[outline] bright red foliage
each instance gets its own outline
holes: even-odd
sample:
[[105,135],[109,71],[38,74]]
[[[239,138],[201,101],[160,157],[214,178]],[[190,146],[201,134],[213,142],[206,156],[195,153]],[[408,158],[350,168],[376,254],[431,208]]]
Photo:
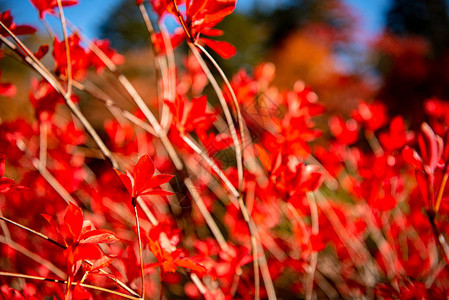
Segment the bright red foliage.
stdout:
[[[0,20],[13,34],[18,35],[23,35],[32,34],[36,32],[36,30],[34,27],[27,25],[17,25],[17,24],[13,22],[13,18],[9,9],[8,11],[1,12],[0,15]],[[0,29],[0,34],[4,36],[9,36],[9,34],[5,29],[1,28]]]
[[58,222],[54,220],[52,216],[44,214],[42,215],[50,225],[53,231],[57,234],[58,238],[66,248],[63,254],[67,263],[67,271],[69,276],[73,277],[77,272],[81,266],[82,261],[87,260],[99,260],[105,255],[99,246],[99,244],[116,242],[118,240],[111,231],[100,229],[94,229],[90,222],[84,222],[82,210],[73,203],[69,203],[68,209],[63,219]]
[[[54,9],[58,8],[58,4],[57,0],[30,0],[33,5],[35,6],[39,13],[39,17],[42,19],[44,18],[46,13],[54,15],[56,13]],[[70,6],[78,4],[78,0],[61,0],[62,7],[63,6]]]
[[171,195],[172,193],[164,190],[160,188],[160,185],[164,184],[170,181],[174,176],[172,175],[164,174],[154,175],[155,169],[154,164],[149,155],[143,155],[139,160],[135,167],[133,172],[131,173],[127,171],[126,174],[124,174],[117,170],[115,170],[121,181],[126,188],[134,203],[135,199],[140,196],[149,195],[161,195],[159,196]]
[[[70,58],[68,62],[64,40],[56,37],[53,44],[40,46],[35,53],[18,44],[6,51],[34,70],[42,78],[31,78],[29,101],[27,118],[0,118],[0,299],[136,299],[160,297],[220,299],[289,298],[327,298],[426,299],[448,299],[449,167],[449,105],[444,99],[430,98],[423,105],[429,121],[416,130],[409,127],[410,120],[401,115],[390,117],[385,106],[378,102],[360,101],[347,118],[326,110],[318,95],[301,81],[297,81],[291,90],[280,90],[273,85],[276,69],[275,64],[263,63],[252,72],[242,70],[229,80],[231,86],[214,85],[216,96],[225,95],[220,106],[207,88],[218,67],[209,75],[203,61],[194,54],[183,59],[184,68],[176,63],[180,54],[170,52],[185,37],[206,55],[198,43],[205,44],[226,58],[235,53],[234,47],[203,37],[222,34],[214,26],[235,9],[235,0],[178,1],[182,14],[171,0],[152,0],[152,23],[161,25],[166,14],[175,14],[186,27],[169,37],[156,26],[150,38],[155,50],[157,90],[153,96],[142,95],[116,66],[125,61],[105,40],[87,41],[82,34],[69,35]],[[8,10],[0,15],[0,20],[16,35],[34,33],[32,27],[16,25]],[[57,2],[32,0],[41,18],[56,13]],[[14,97],[13,84],[0,83],[0,96]],[[239,119],[230,91],[231,87],[243,119]],[[121,97],[134,102],[133,111],[121,101]],[[78,1],[62,0],[63,6],[73,5]],[[132,171],[120,172],[134,163],[139,158]],[[72,81],[68,77],[68,63],[72,70]],[[55,61],[48,62],[48,50]]]

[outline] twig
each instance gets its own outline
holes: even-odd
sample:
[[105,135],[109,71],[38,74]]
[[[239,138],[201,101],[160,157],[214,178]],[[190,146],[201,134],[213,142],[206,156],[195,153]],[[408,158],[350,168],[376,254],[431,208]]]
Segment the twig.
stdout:
[[[156,51],[155,45],[156,41],[155,32],[149,16],[146,10],[145,6],[142,1],[142,3],[138,5],[139,10],[143,19],[148,32],[150,41],[152,45],[151,49],[152,51],[153,59],[155,70],[155,77],[157,93],[159,100],[163,98],[160,94],[160,90],[158,82],[158,78],[157,73],[163,74],[162,73],[162,67],[160,63],[157,58],[158,53]],[[161,75],[161,76],[161,80],[164,81],[165,77]]]
[[182,133],[180,133],[181,137],[188,146],[195,152],[208,164],[224,183],[226,186],[235,197],[238,198],[240,197],[240,194],[233,185],[227,177],[223,172],[211,158],[207,155],[205,151],[202,151],[196,143],[189,137]]
[[138,214],[137,209],[137,201],[136,203],[134,196],[132,203],[134,208],[135,218],[137,228],[137,232],[139,248],[140,269],[141,271],[141,285],[142,283],[141,297],[144,298],[145,296],[145,282],[144,275],[143,256],[142,245],[140,231],[140,227]]
[[[306,293],[305,297],[307,300],[311,300],[313,295],[313,288],[316,268],[317,264],[318,254],[316,251],[312,251],[310,259],[310,266],[308,271],[309,275],[306,285]],[[312,192],[307,193],[307,197],[311,213],[312,229],[312,235],[319,235],[319,228],[318,211],[314,196]]]
[[[350,257],[356,267],[359,271],[363,281],[369,287],[373,287],[376,281],[377,272],[375,267],[370,260],[372,258],[368,250],[364,248],[360,241],[349,232],[347,230],[343,225],[333,209],[324,196],[317,190],[315,193],[317,204],[335,229],[335,231],[345,246],[349,253],[351,253]],[[369,272],[363,272],[364,270]]]
[[445,238],[442,233],[440,233],[438,228],[435,222],[435,218],[436,216],[434,211],[430,210],[428,211],[427,212],[427,216],[436,240],[437,240],[440,246],[444,256],[447,262],[449,262],[449,246],[446,241]]
[[28,227],[11,220],[5,217],[1,216],[0,215],[0,219],[11,224],[29,232],[40,237],[41,238],[63,249],[66,249],[66,246],[52,239],[47,236]]
[[443,177],[442,182],[439,189],[435,206],[435,212],[438,212],[443,196],[446,185],[448,180],[449,174],[449,172],[447,171],[446,171]]
[[67,31],[66,20],[64,14],[61,0],[57,0],[58,7],[59,11],[59,15],[61,23],[62,30],[64,38],[66,51],[67,73],[67,90],[66,97],[69,98],[71,97],[72,85],[72,64],[70,52],[70,48]]
[[[201,50],[202,53],[206,55],[206,56],[216,69],[220,75],[224,82],[231,96],[237,115],[237,120],[239,125],[239,129],[241,142],[239,150],[236,147],[236,152],[240,151],[240,153],[236,153],[237,159],[237,165],[239,180],[239,191],[243,190],[244,186],[243,167],[243,154],[242,150],[245,146],[244,144],[245,140],[245,136],[244,123],[239,104],[234,91],[227,77],[222,69],[204,47],[197,43],[193,43],[197,48]],[[250,137],[248,137],[248,142],[251,143]]]
[[[77,202],[73,198],[67,191],[51,173],[45,168],[41,168],[41,164],[39,159],[35,158],[29,158],[31,162],[34,167],[41,175],[46,181],[61,197],[67,204],[72,203],[78,206]],[[25,143],[21,140],[17,140],[17,147],[23,152],[27,155],[29,155]]]
[[232,116],[229,108],[226,102],[226,100],[220,87],[198,51],[193,44],[188,43],[189,47],[191,51],[194,55],[201,67],[203,71],[206,75],[214,90],[216,94],[222,108],[227,123],[230,131],[234,146],[236,154],[237,167],[239,176],[239,189],[241,183],[243,179],[243,168],[242,151],[241,144],[237,135],[236,129],[232,119]]
[[70,290],[72,278],[71,276],[68,276],[68,278],[66,282],[65,298],[65,300],[69,300]]
[[189,191],[198,208],[206,221],[206,222],[211,230],[221,249],[225,252],[229,252],[229,247],[224,237],[221,232],[216,223],[207,209],[201,197],[194,187],[193,182],[187,177],[184,181],[185,185]]
[[252,228],[257,230],[254,230],[254,235],[255,237],[259,242],[257,246],[259,248],[260,252],[260,257],[258,257],[258,261],[260,268],[260,272],[261,272],[267,294],[269,300],[276,300],[277,298],[274,286],[269,270],[267,262],[262,244],[262,240],[260,236],[259,232],[255,225],[251,217],[250,221]]
[[39,169],[43,169],[46,167],[47,155],[47,143],[48,129],[48,125],[46,121],[40,123],[40,138],[39,157]]
[[76,104],[68,97],[59,83],[53,76],[40,62],[34,55],[5,25],[0,20],[0,26],[7,31],[27,54],[27,56],[22,53],[2,35],[0,33],[0,39],[12,50],[16,53],[34,70],[38,73],[61,95],[62,95],[67,105],[70,109],[80,121],[87,131],[114,168],[118,168],[117,162],[110,151],[105,145],[92,126],[82,113]]
[[[167,62],[168,66],[167,68],[168,72],[168,86],[167,99],[173,102],[176,95],[176,68],[174,52],[172,44],[169,35],[168,31],[163,22],[159,22],[160,33],[161,33],[166,51]],[[164,101],[162,109],[161,124],[163,128],[169,127],[170,117],[169,109],[167,107]]]

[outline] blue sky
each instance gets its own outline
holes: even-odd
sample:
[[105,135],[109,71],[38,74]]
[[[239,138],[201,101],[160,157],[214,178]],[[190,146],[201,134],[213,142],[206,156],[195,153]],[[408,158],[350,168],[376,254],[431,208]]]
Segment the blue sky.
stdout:
[[[108,15],[121,0],[80,0],[79,4],[65,9],[66,16],[76,25],[80,28],[91,38],[97,35],[98,26],[105,21]],[[388,8],[389,0],[344,0],[357,16],[360,27],[360,34],[365,34],[371,36],[381,31],[383,24],[383,17]],[[37,13],[28,0],[7,0],[4,6],[11,7],[13,15],[17,23],[27,23],[37,26],[40,24]],[[265,5],[268,9],[272,9],[287,0],[237,0],[237,10],[246,11],[253,5],[254,1],[258,1],[259,5]],[[49,22],[59,30],[59,23],[54,17],[48,17]]]

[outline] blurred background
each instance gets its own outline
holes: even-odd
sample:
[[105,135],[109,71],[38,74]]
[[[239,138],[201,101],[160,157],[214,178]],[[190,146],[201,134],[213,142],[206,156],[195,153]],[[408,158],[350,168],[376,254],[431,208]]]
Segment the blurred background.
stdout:
[[[225,35],[221,38],[234,44],[238,50],[238,55],[220,63],[228,74],[233,74],[242,68],[249,70],[262,61],[272,61],[277,67],[276,85],[281,89],[290,89],[299,78],[315,90],[330,112],[349,113],[362,98],[367,101],[380,100],[387,104],[391,115],[404,114],[414,128],[423,120],[422,102],[431,97],[449,100],[449,25],[448,0],[378,0],[368,1],[346,0],[238,0],[236,12],[217,26],[225,31]],[[126,63],[121,68],[143,94],[155,95],[148,81],[153,75],[147,33],[134,0],[80,0],[79,5],[65,8],[66,16],[90,38],[110,39],[112,46],[126,56]],[[2,0],[0,4],[0,12],[10,8],[16,23],[37,26],[40,35],[25,38],[32,50],[48,38],[35,10],[27,0]],[[29,70],[6,58],[0,61],[0,67],[3,71],[2,81],[13,81],[18,87],[18,99],[28,97],[30,77]],[[14,113],[14,107],[4,104],[11,99],[0,99],[3,120]],[[60,33],[60,26],[56,18],[47,16],[49,23]],[[169,29],[173,29],[175,22],[169,19],[167,23]]]

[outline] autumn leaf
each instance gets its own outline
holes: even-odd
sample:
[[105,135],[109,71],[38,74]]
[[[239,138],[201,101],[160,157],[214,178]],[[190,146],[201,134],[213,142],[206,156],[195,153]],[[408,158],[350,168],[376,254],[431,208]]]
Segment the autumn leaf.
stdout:
[[154,175],[155,169],[154,164],[149,155],[143,155],[139,160],[134,169],[133,174],[127,171],[126,174],[122,173],[118,170],[114,169],[127,190],[132,199],[134,206],[137,197],[145,195],[157,195],[161,196],[172,195],[172,193],[164,190],[160,188],[160,185],[168,182],[175,176],[171,175],[165,174]]

